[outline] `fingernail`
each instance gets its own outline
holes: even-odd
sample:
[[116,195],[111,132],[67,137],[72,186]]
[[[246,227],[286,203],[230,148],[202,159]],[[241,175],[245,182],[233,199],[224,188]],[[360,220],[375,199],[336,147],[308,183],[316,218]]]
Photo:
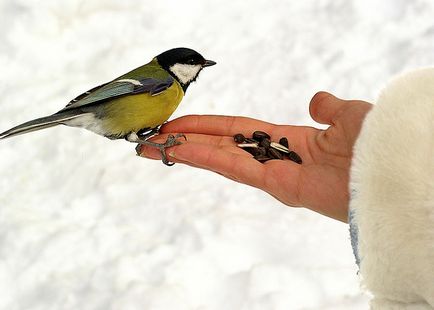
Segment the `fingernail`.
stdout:
[[169,154],[170,157],[175,158],[176,158],[176,156],[174,151],[170,151]]

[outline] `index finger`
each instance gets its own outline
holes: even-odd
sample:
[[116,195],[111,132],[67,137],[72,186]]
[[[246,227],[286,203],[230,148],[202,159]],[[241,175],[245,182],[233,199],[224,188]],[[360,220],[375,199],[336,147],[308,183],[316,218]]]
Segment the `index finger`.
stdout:
[[272,132],[276,125],[266,122],[246,117],[236,116],[208,115],[188,115],[176,119],[165,124],[161,128],[160,133],[167,133],[179,132],[186,133],[199,133],[212,135],[231,136],[240,133],[247,135],[251,135],[253,131],[259,130],[267,132]]
[[176,119],[165,124],[160,128],[160,133],[195,133],[216,136],[228,136],[232,137],[236,134],[240,133],[247,137],[251,137],[254,131],[260,130],[269,134],[273,140],[277,141],[283,137],[287,137],[291,146],[295,148],[295,151],[299,153],[303,156],[307,149],[307,142],[309,137],[315,136],[319,130],[314,128],[305,126],[277,125],[251,118],[238,116],[206,115],[188,115]]

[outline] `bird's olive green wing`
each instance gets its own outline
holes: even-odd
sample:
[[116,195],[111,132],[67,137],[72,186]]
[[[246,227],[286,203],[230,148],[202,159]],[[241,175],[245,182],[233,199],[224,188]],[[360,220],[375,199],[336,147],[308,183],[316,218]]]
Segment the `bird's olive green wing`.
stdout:
[[96,87],[82,94],[70,101],[66,107],[63,110],[71,109],[91,104],[100,103],[124,96],[144,93],[148,93],[153,96],[155,96],[167,89],[174,83],[174,79],[170,75],[164,79],[152,78],[135,79],[125,78],[119,78],[113,81]]

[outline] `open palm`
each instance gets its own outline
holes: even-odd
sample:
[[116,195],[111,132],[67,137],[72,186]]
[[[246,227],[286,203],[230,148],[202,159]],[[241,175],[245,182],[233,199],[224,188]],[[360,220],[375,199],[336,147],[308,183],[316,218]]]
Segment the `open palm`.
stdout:
[[[302,126],[277,125],[249,118],[228,116],[198,115],[191,115],[179,118],[165,124],[161,129],[160,134],[151,140],[156,141],[164,141],[168,133],[184,133],[189,140],[168,150],[169,159],[177,163],[182,163],[216,172],[232,180],[259,188],[267,192],[285,204],[294,207],[305,207],[338,220],[346,221],[347,217],[349,196],[348,192],[349,170],[351,164],[352,150],[365,116],[372,106],[368,102],[355,100],[349,101],[339,99],[328,93],[320,92],[313,97],[310,106],[310,114],[316,122],[331,125],[325,130]],[[248,137],[256,130],[264,131],[270,134],[272,141],[277,141],[282,137],[288,137],[291,149],[297,152],[303,160],[304,164],[300,165],[288,160],[272,160],[262,163],[255,160],[252,155],[239,148],[233,140],[233,135],[241,133]],[[149,158],[160,159],[158,150],[143,146],[141,155]]]

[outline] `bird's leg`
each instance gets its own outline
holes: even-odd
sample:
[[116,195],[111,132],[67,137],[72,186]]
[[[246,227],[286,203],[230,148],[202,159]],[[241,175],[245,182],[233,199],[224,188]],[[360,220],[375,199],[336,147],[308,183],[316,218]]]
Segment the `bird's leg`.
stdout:
[[148,141],[147,140],[143,138],[138,136],[136,132],[131,132],[126,136],[126,140],[130,142],[137,143],[138,143],[136,150],[139,155],[140,151],[140,146],[142,145],[146,145],[157,148],[159,149],[161,154],[163,163],[168,166],[171,166],[175,163],[170,163],[168,159],[166,154],[165,149],[173,146],[181,144],[181,142],[177,140],[178,138],[182,137],[186,140],[187,140],[186,136],[184,134],[180,133],[176,134],[175,136],[170,134],[168,136],[165,142],[163,143],[159,143]]

